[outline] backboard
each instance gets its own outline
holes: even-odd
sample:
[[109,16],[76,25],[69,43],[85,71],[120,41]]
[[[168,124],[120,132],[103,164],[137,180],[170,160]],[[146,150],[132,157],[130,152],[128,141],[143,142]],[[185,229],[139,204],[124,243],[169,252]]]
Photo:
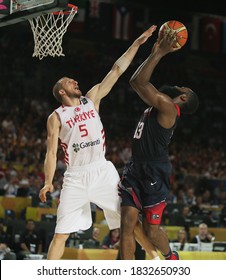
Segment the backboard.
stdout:
[[0,0],[0,27],[13,24],[33,18],[38,16],[42,14],[45,14],[58,11],[67,8],[68,0]]

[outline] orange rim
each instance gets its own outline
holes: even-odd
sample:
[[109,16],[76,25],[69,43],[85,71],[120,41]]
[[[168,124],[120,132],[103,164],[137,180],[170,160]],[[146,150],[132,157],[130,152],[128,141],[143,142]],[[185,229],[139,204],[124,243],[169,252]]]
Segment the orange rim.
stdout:
[[63,11],[65,10],[63,10],[55,12],[52,13],[55,15],[63,14],[66,15],[70,14],[71,10],[74,9],[77,11],[78,9],[78,7],[74,5],[69,3],[68,6],[68,10]]

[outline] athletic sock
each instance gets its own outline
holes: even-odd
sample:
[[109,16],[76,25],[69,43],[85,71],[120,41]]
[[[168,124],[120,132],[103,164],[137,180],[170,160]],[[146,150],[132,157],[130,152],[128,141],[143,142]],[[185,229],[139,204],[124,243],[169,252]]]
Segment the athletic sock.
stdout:
[[151,260],[160,260],[160,258],[161,257],[157,256],[156,257]]

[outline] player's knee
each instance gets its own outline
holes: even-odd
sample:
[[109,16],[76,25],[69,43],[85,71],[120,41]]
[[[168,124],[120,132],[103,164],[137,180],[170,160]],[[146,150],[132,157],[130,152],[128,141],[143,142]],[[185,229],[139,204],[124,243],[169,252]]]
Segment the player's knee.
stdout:
[[135,224],[133,222],[129,217],[130,216],[127,216],[123,218],[121,222],[121,227],[122,231],[129,233],[133,232],[135,228]]
[[134,213],[134,209],[130,209],[127,207],[123,208],[121,214],[121,230],[126,233],[129,234],[133,232],[134,232],[135,227],[137,222],[137,215],[135,211]]
[[66,242],[69,236],[69,234],[63,234],[55,233],[53,238],[53,242],[56,243],[61,244]]

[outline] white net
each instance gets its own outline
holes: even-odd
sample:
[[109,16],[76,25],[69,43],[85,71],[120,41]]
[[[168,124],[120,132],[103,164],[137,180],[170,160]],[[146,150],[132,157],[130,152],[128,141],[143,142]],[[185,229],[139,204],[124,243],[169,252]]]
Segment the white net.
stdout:
[[61,11],[54,13],[44,14],[34,18],[30,19],[29,20],[33,34],[34,38],[34,48],[33,57],[38,57],[40,60],[47,56],[53,56],[51,57],[60,56],[64,56],[63,51],[62,45],[63,37],[67,30],[67,28],[77,12],[77,7],[73,5],[68,12]]

